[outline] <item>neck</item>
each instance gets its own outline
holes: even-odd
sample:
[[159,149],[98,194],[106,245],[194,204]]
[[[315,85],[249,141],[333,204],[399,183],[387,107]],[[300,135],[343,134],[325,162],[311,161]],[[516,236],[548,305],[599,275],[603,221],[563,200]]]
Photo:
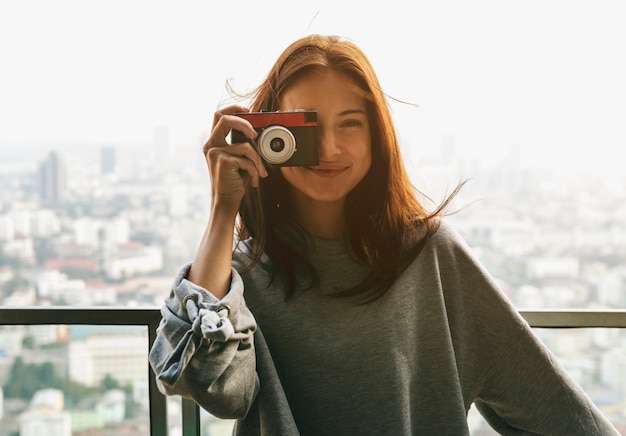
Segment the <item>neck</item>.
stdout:
[[294,200],[295,214],[295,218],[304,229],[312,235],[324,239],[342,239],[345,235],[345,201],[335,202],[307,202],[306,206],[300,202]]

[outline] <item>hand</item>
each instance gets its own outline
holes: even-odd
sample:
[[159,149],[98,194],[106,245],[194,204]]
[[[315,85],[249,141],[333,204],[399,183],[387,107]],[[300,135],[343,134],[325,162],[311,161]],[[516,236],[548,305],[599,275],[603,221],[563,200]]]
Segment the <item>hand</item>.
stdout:
[[260,156],[251,144],[247,142],[233,144],[229,144],[226,139],[229,133],[233,129],[241,131],[248,139],[256,139],[257,133],[247,120],[231,114],[238,112],[248,112],[246,108],[236,105],[231,105],[215,113],[212,131],[210,136],[204,146],[203,151],[208,165],[211,178],[213,204],[218,203],[229,205],[237,211],[248,185],[254,188],[259,186],[259,178],[267,177],[268,173]]

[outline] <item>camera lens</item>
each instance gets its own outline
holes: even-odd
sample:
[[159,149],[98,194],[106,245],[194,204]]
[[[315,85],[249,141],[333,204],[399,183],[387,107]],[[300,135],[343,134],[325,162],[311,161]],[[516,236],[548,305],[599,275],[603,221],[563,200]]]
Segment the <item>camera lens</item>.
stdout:
[[268,163],[276,165],[281,165],[287,163],[295,153],[296,149],[296,143],[295,138],[289,129],[283,126],[277,125],[272,125],[263,130],[257,139],[258,150],[262,158]]
[[281,137],[277,137],[272,139],[270,143],[270,147],[273,152],[280,152],[284,149],[285,145],[284,141]]

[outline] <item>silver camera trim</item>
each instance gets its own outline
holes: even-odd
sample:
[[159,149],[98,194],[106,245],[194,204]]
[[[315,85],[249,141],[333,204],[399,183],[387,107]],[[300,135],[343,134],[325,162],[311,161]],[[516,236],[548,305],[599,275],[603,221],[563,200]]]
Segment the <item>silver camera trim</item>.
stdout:
[[[294,136],[290,130],[283,126],[277,125],[272,125],[263,130],[257,139],[258,149],[260,154],[265,161],[271,164],[278,165],[287,162],[293,155],[296,151],[296,141]],[[271,143],[274,138],[279,138],[283,140],[284,146],[283,151],[277,152],[271,149]]]

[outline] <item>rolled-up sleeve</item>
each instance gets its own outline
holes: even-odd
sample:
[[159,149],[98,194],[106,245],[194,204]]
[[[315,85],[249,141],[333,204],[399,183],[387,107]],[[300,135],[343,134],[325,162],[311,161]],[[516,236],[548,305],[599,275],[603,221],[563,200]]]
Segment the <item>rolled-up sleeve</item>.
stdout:
[[161,311],[162,317],[155,340],[150,351],[150,364],[155,373],[159,390],[168,395],[179,395],[192,399],[209,412],[220,418],[241,418],[245,416],[255,400],[259,387],[254,346],[255,319],[247,307],[243,296],[244,286],[239,273],[233,268],[230,290],[224,298],[219,300],[209,292],[186,279],[191,265],[186,265],[179,272],[174,281],[172,289]]

